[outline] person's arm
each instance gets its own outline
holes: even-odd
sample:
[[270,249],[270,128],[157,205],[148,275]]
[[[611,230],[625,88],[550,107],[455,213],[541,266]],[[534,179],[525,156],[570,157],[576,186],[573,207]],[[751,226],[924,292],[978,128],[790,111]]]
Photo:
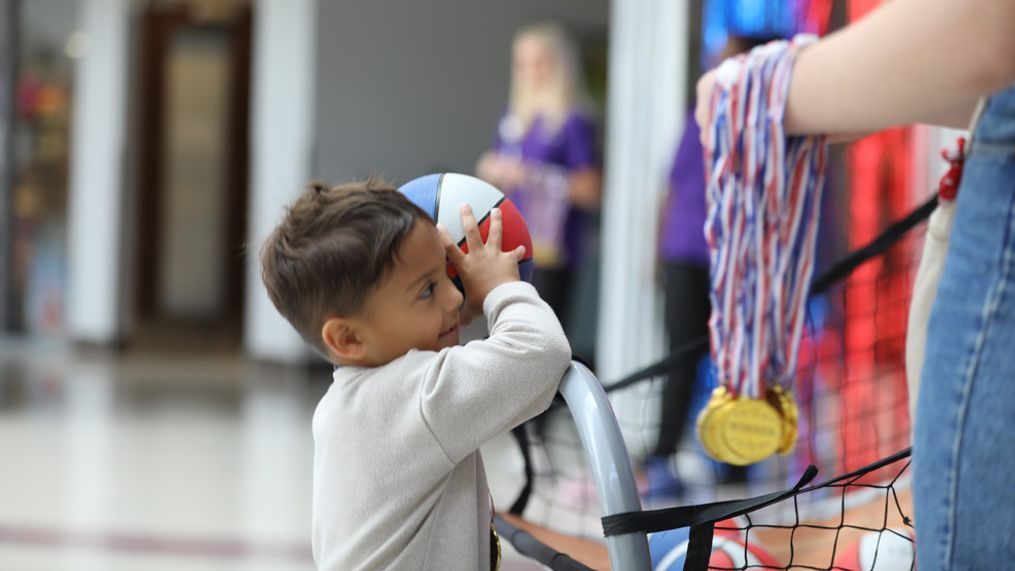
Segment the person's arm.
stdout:
[[968,129],[971,122],[977,106],[977,100],[970,103],[960,105],[936,116],[923,121],[924,123],[935,126],[957,129]]
[[484,312],[490,328],[490,336],[485,340],[443,350],[427,367],[420,388],[420,411],[427,426],[449,459],[455,464],[489,440],[547,409],[571,358],[571,350],[562,328],[553,311],[538,295],[532,285],[519,281],[518,264],[525,247],[502,253],[502,222],[499,208],[491,211],[487,242],[483,243],[475,217],[468,207],[462,207],[462,220],[469,252],[464,253],[445,231],[441,231],[441,238],[449,260],[457,270],[465,288],[465,314]]
[[860,21],[803,50],[799,55],[794,70],[784,123],[787,133],[796,134],[872,132],[896,125],[948,119],[952,122],[967,122],[978,98],[996,91],[1015,81],[1015,3],[1011,0],[892,0]]
[[531,284],[518,281],[499,286],[487,296],[483,306],[490,328],[490,337],[441,351],[426,370],[421,388],[421,412],[430,430],[451,461],[456,463],[488,441],[546,410],[550,405],[571,358],[571,350],[563,331],[551,308],[539,298]]
[[490,149],[483,153],[478,160],[475,168],[476,176],[495,186],[503,192],[510,193],[524,178],[525,170],[519,158],[506,156],[501,153],[504,146],[500,127],[506,119],[502,117],[495,132]]
[[[1015,82],[1015,3],[1010,0],[892,0],[858,22],[801,51],[795,65],[783,124],[788,134],[865,134],[894,126],[922,122],[964,127],[978,99]],[[699,80],[697,118],[700,125],[710,121],[708,104],[715,80],[714,70]]]
[[476,176],[494,185],[497,177],[494,161],[496,160],[496,153],[493,151],[485,151],[478,160],[474,169]]
[[599,167],[590,167],[569,173],[568,179],[568,190],[571,201],[574,205],[587,210],[595,210],[600,207],[602,195],[602,175]]
[[481,156],[476,168],[477,176],[493,185],[506,194],[510,194],[513,190],[525,180],[526,168],[522,161],[518,158],[505,156],[497,151],[488,151]]
[[592,118],[580,112],[575,112],[568,119],[564,127],[564,157],[565,167],[568,171],[568,189],[570,201],[576,206],[588,210],[596,210],[601,206],[602,192],[602,177],[601,162],[597,148],[596,126]]

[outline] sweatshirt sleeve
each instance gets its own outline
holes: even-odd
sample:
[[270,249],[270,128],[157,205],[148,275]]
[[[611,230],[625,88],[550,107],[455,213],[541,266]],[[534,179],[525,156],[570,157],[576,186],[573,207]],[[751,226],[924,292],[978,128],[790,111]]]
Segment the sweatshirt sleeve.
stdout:
[[426,370],[421,388],[421,412],[425,422],[451,461],[456,463],[479,448],[485,442],[548,409],[571,358],[571,350],[560,324],[550,307],[539,298],[532,285],[522,282],[512,282],[496,287],[484,301],[484,312],[488,320],[490,335],[487,339],[443,350]]

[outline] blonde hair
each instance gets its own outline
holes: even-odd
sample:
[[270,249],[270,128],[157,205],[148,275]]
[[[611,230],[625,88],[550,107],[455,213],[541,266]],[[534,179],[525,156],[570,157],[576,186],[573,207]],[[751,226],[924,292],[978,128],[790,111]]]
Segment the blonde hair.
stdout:
[[537,116],[541,116],[548,131],[554,134],[563,124],[573,107],[585,104],[584,81],[576,46],[561,26],[553,22],[540,22],[522,27],[515,35],[512,46],[516,48],[523,40],[537,40],[550,55],[554,72],[543,93],[534,93],[524,87],[512,71],[508,110],[510,116],[523,133],[527,132]]

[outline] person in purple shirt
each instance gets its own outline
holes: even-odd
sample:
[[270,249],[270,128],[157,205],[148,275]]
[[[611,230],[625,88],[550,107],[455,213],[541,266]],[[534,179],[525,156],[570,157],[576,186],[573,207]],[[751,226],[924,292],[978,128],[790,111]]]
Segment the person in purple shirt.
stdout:
[[[708,335],[708,322],[711,310],[709,295],[709,254],[704,235],[704,226],[706,217],[705,174],[703,151],[700,141],[700,130],[694,117],[693,104],[685,122],[685,129],[678,145],[669,176],[669,192],[662,211],[658,253],[662,268],[665,320],[669,351],[674,352],[691,342]],[[678,499],[684,491],[672,461],[687,424],[699,362],[708,350],[704,348],[672,370],[662,386],[660,428],[656,445],[645,462],[644,468],[648,486],[646,493],[649,500]],[[777,38],[771,37],[748,38],[730,35],[720,60],[749,50]]]
[[514,38],[511,86],[508,109],[499,122],[492,149],[482,155],[477,166],[477,175],[498,187],[514,202],[525,219],[532,237],[535,267],[533,283],[540,295],[554,310],[567,331],[568,325],[568,298],[573,290],[575,273],[585,254],[584,245],[590,214],[598,210],[601,196],[601,165],[596,124],[583,102],[583,83],[574,44],[557,24],[539,23],[521,29]]

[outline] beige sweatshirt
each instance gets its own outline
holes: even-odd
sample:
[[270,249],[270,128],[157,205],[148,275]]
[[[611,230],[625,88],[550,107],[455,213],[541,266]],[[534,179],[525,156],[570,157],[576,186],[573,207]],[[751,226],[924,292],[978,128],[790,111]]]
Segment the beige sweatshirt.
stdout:
[[340,367],[314,415],[313,552],[319,570],[346,571],[361,569],[396,569],[475,570],[489,568],[490,500],[479,446],[547,409],[572,356],[558,319],[528,283],[514,282],[497,287],[483,302],[490,330],[489,338],[436,352],[414,350],[386,365],[374,368]]

